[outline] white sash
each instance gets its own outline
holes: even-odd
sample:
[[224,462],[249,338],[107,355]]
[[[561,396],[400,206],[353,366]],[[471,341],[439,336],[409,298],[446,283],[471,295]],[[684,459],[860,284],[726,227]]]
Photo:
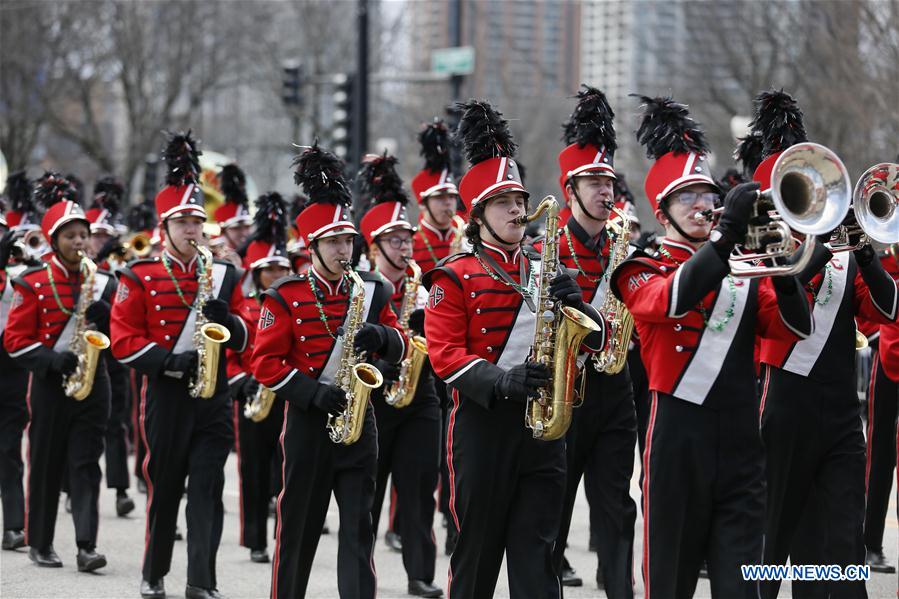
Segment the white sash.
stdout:
[[[172,350],[173,353],[181,353],[195,349],[193,341],[194,330],[196,325],[196,310],[191,308],[179,335],[175,345]],[[211,297],[217,298],[221,290],[227,268],[225,264],[214,263],[212,273],[213,280]]]
[[[337,372],[342,352],[344,335],[340,335],[333,345],[328,359],[318,379],[320,383],[328,384],[332,383]],[[375,281],[364,281],[365,295],[363,309],[362,322],[367,322],[376,285]],[[349,309],[342,325],[345,332],[349,313]]]

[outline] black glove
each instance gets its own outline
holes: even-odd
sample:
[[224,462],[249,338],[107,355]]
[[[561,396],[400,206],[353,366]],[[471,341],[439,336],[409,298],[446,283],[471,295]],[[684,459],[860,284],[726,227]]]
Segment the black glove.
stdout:
[[72,351],[64,351],[60,352],[55,352],[49,369],[63,376],[67,376],[73,373],[77,369],[78,363],[78,357]]
[[327,384],[320,384],[312,400],[313,405],[324,413],[337,415],[345,409],[347,400],[345,391],[333,385]]
[[225,325],[227,324],[230,313],[230,309],[228,303],[223,300],[218,298],[214,298],[207,301],[203,307],[202,311],[205,317],[210,321],[218,324]]
[[241,387],[240,391],[244,398],[252,398],[258,391],[260,387],[260,383],[252,376],[247,376],[243,381],[240,386]]
[[496,381],[494,386],[495,396],[517,402],[525,402],[528,396],[536,396],[539,389],[547,385],[549,381],[549,371],[544,365],[531,362],[527,362],[513,367],[502,374]]
[[560,273],[550,281],[550,285],[549,289],[551,294],[556,300],[560,301],[565,305],[577,308],[581,306],[583,302],[582,292],[576,281],[568,273]]
[[191,350],[181,353],[173,353],[168,355],[163,362],[162,373],[166,376],[177,379],[181,379],[194,372],[197,368],[198,355],[196,350]]
[[741,243],[745,240],[748,226],[758,195],[759,185],[756,181],[737,185],[728,192],[724,200],[724,210],[715,229],[722,234],[721,244],[730,246]]
[[9,260],[15,240],[15,234],[12,230],[8,230],[0,240],[0,269],[6,268]]
[[85,313],[85,317],[87,321],[93,323],[102,330],[108,329],[111,308],[109,303],[102,299],[95,301],[89,305]]
[[396,382],[399,379],[400,365],[383,361],[379,361],[377,366],[383,377],[385,385],[386,387],[390,383]]
[[124,248],[121,242],[118,238],[113,237],[106,241],[99,251],[94,262],[101,262],[114,253],[120,255],[124,254]]
[[876,253],[870,244],[866,244],[865,246],[853,252],[857,263],[860,268],[864,268],[872,264],[877,257]]
[[420,308],[411,312],[409,319],[409,327],[414,334],[417,335],[424,336],[424,326],[425,314],[424,309]]
[[370,354],[378,352],[385,344],[387,339],[385,329],[382,325],[369,323],[365,323],[355,336],[354,348],[357,352],[364,351]]

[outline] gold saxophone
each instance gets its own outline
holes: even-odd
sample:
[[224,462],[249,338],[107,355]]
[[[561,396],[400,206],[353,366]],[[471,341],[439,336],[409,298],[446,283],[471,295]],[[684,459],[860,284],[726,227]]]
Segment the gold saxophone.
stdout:
[[412,276],[406,284],[403,307],[399,320],[400,327],[407,333],[408,343],[406,354],[400,365],[398,380],[387,389],[384,396],[386,403],[396,408],[404,408],[412,402],[427,354],[427,346],[426,341],[422,336],[413,335],[409,327],[409,320],[412,312],[415,308],[416,299],[421,279],[421,270],[415,261],[410,259],[409,266],[412,271]]
[[453,237],[450,244],[449,255],[453,255],[459,253],[461,250],[464,237],[464,233],[466,225],[465,220],[457,214],[452,217],[452,225]]
[[277,394],[267,387],[261,385],[258,389],[251,400],[246,403],[244,409],[244,416],[254,422],[261,422],[268,416],[272,407]]
[[360,437],[364,426],[365,414],[371,391],[383,385],[382,373],[375,367],[362,361],[363,356],[355,352],[354,346],[355,336],[364,324],[363,317],[365,291],[363,282],[347,261],[343,267],[352,282],[351,297],[342,342],[342,351],[337,372],[333,383],[347,394],[346,408],[339,415],[329,415],[327,425],[330,439],[335,443],[347,445],[355,443]]
[[78,356],[78,364],[75,372],[64,379],[63,386],[66,395],[78,401],[82,401],[90,395],[92,389],[98,363],[100,352],[110,346],[110,339],[100,331],[87,329],[86,314],[87,309],[94,300],[93,296],[95,275],[97,268],[96,264],[81,251],[77,252],[81,260],[80,269],[84,275],[84,279],[80,292],[78,304],[74,313],[75,324],[72,338],[69,349]]
[[600,330],[598,325],[580,311],[571,307],[558,305],[549,292],[550,281],[555,277],[559,269],[558,247],[559,243],[559,206],[553,196],[547,196],[540,203],[534,213],[519,219],[522,224],[535,220],[542,214],[546,212],[546,232],[541,254],[541,272],[536,301],[536,325],[530,360],[549,367],[551,377],[548,386],[540,390],[538,397],[528,399],[525,423],[536,439],[554,440],[563,437],[570,425],[574,403],[574,386],[578,371],[577,358],[582,341],[589,333]]
[[[591,356],[596,370],[609,374],[616,374],[622,371],[626,363],[630,340],[633,332],[634,324],[633,317],[622,302],[618,300],[609,289],[599,310],[605,319],[608,327],[608,341],[605,348]],[[620,225],[610,220],[607,225],[608,232],[617,235],[606,270],[608,276],[627,258],[629,241],[630,219],[626,214],[613,206],[611,210],[619,216],[621,220]]]
[[200,276],[197,294],[194,304],[195,316],[195,325],[193,337],[193,344],[198,354],[198,366],[196,375],[190,386],[190,393],[192,397],[211,398],[215,392],[222,346],[230,339],[230,332],[224,325],[209,322],[203,313],[203,308],[212,295],[213,256],[209,249],[191,239],[190,244],[197,250],[203,265],[203,271]]

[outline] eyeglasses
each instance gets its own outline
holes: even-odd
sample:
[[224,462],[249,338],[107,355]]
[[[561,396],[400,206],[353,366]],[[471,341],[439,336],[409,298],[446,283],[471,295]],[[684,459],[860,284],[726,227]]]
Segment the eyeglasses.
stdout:
[[413,242],[412,238],[389,237],[384,240],[393,249],[400,249],[405,245],[412,246]]
[[711,207],[715,205],[719,198],[719,194],[714,192],[702,192],[684,191],[672,196],[672,199],[682,206],[691,206],[699,204]]

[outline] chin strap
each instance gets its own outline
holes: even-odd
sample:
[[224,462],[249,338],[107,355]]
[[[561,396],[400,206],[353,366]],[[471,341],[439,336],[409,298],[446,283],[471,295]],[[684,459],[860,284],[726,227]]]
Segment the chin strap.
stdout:
[[326,263],[323,259],[319,251],[318,244],[318,240],[314,240],[310,245],[311,249],[313,250],[315,254],[318,258],[319,262],[324,269],[330,274],[335,275],[333,274],[337,274],[329,268]]
[[389,258],[382,245],[380,239],[376,239],[375,242],[385,260],[387,260],[390,265],[396,270],[405,271],[407,267],[397,265],[394,261]]
[[595,221],[601,221],[605,219],[600,219],[592,215],[586,208],[582,201],[578,192],[576,188],[575,182],[573,177],[566,183],[571,186],[574,196],[577,202],[581,209],[588,218]]
[[164,222],[163,226],[166,233],[166,238],[176,252],[182,256],[185,256],[186,254],[180,250],[169,230],[169,221],[167,218]]
[[497,234],[490,224],[485,216],[482,216],[482,222],[483,224],[494,238],[501,243],[507,245],[513,245],[520,244],[524,237],[524,233],[522,236],[517,242],[511,242],[504,239]]
[[684,231],[670,214],[667,207],[667,203],[661,202],[658,207],[668,219],[671,224],[679,234],[689,241],[696,243],[701,243],[707,241],[708,237],[707,236],[699,238],[689,235]]

